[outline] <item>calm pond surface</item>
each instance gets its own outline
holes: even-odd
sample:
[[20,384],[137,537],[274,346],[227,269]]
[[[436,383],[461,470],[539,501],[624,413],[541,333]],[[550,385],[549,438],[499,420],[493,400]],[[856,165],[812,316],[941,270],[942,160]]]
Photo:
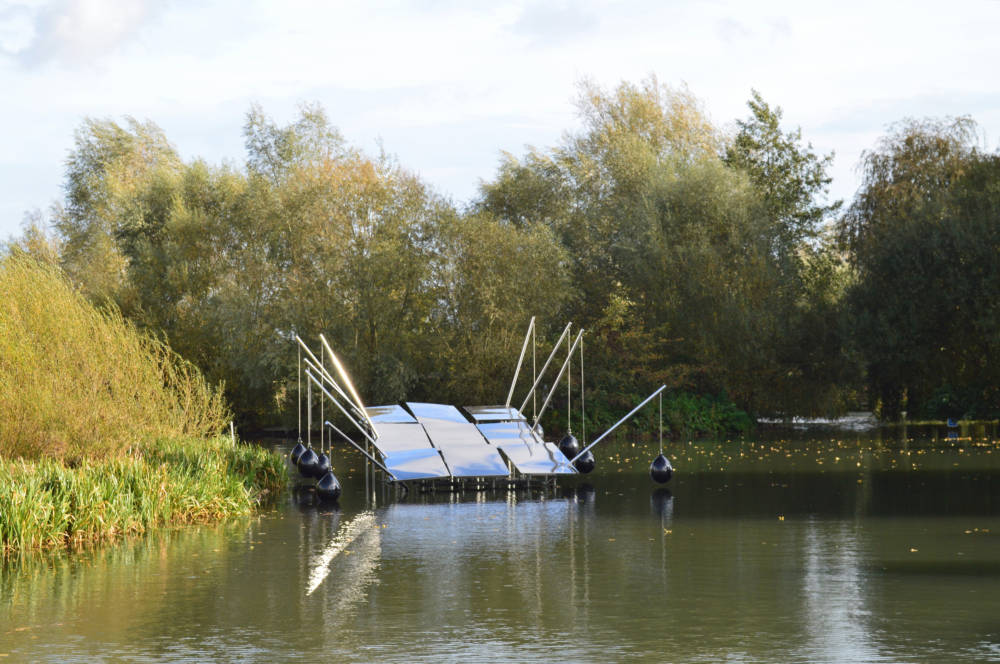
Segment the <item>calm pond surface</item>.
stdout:
[[750,441],[673,442],[665,447],[677,470],[668,491],[653,484],[646,473],[657,444],[603,443],[597,448],[598,470],[585,478],[528,490],[398,495],[377,483],[366,489],[361,456],[343,449],[333,459],[345,491],[336,507],[312,506],[309,495],[291,492],[261,516],[212,527],[186,528],[82,553],[31,556],[3,569],[0,587],[0,661],[409,661],[931,662],[1000,661],[1000,445],[994,430],[953,431],[909,428],[860,433],[833,430],[761,431]]

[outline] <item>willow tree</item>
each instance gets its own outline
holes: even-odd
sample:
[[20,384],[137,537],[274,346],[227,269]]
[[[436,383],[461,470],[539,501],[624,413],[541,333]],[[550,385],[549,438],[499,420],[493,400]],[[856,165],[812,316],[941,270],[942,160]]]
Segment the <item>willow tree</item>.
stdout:
[[872,393],[887,418],[896,418],[904,407],[913,414],[934,416],[993,415],[1000,411],[1000,395],[996,389],[1000,376],[990,359],[1000,348],[996,325],[1000,320],[1000,309],[989,295],[1000,286],[993,266],[1000,247],[1000,158],[979,148],[976,124],[969,118],[908,120],[896,125],[862,160],[863,183],[840,225],[841,237],[859,276],[849,295],[856,345],[865,362]]
[[157,234],[167,215],[164,205],[169,199],[162,194],[183,167],[180,158],[159,127],[153,123],[127,118],[124,127],[112,121],[87,118],[75,133],[74,146],[66,162],[65,204],[57,210],[53,223],[62,240],[62,263],[68,274],[91,295],[99,299],[121,300],[130,258],[141,238]]

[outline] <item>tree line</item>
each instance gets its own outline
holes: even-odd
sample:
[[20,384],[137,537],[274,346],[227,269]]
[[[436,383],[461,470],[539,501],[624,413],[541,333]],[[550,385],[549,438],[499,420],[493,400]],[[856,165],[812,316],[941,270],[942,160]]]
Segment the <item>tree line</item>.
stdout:
[[[746,115],[727,131],[713,124],[694,94],[650,79],[606,89],[584,81],[577,102],[580,125],[554,146],[503,155],[495,176],[467,203],[456,205],[386,153],[368,154],[347,143],[319,106],[303,106],[294,122],[281,127],[255,105],[246,115],[244,164],[185,161],[153,122],[85,119],[66,163],[65,197],[45,219],[37,214],[6,248],[58,264],[87,296],[153,331],[225,388],[237,412],[253,423],[274,425],[295,416],[296,360],[291,334],[313,340],[322,331],[342,353],[367,401],[384,403],[410,399],[473,404],[503,401],[529,317],[539,315],[543,353],[567,320],[586,329],[588,421],[604,425],[660,383],[668,383],[667,418],[674,433],[745,428],[753,417],[836,413],[852,408],[875,407],[883,416],[994,417],[1000,410],[994,347],[1000,342],[992,294],[1000,274],[1000,156],[984,149],[972,119],[903,120],[862,157],[862,185],[849,205],[827,200],[831,155],[817,154],[798,131],[781,126],[782,112],[754,91]],[[553,426],[558,428],[564,404],[555,405]]]

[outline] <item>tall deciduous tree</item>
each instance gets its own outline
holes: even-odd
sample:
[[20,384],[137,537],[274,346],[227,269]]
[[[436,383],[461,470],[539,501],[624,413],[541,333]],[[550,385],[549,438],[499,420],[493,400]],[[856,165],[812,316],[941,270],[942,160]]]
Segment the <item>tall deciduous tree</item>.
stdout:
[[818,199],[826,196],[831,179],[827,172],[833,161],[833,153],[821,156],[816,155],[811,144],[802,144],[801,128],[786,132],[781,127],[782,109],[768,105],[757,91],[753,90],[748,104],[751,114],[749,118],[737,121],[738,132],[726,148],[726,163],[747,173],[753,185],[761,195],[765,213],[774,225],[773,251],[784,257],[793,257],[803,241],[816,239],[823,222],[840,208],[841,201],[826,204]]

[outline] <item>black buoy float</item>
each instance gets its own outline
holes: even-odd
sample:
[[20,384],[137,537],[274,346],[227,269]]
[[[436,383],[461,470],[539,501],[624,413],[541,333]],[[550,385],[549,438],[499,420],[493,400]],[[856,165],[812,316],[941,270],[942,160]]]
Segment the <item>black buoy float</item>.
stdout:
[[318,455],[317,465],[313,475],[317,479],[321,478],[326,474],[331,471],[331,465],[329,457],[324,453]]
[[570,432],[558,443],[559,450],[564,454],[567,459],[573,459],[580,451],[580,446],[578,441]]
[[672,478],[673,470],[671,463],[663,454],[659,454],[653,461],[650,466],[650,477],[656,482],[662,484],[667,482]]
[[338,499],[342,490],[339,482],[335,475],[328,470],[319,480],[316,486],[316,492],[320,499],[328,501],[334,501]]
[[310,449],[306,449],[300,456],[297,463],[300,474],[305,477],[314,477],[314,474],[319,462],[319,458],[314,451]]
[[581,455],[573,464],[580,474],[588,474],[594,470],[596,463],[593,453],[588,450]]
[[299,441],[292,449],[290,454],[290,458],[293,464],[297,465],[300,457],[305,452],[307,448]]

